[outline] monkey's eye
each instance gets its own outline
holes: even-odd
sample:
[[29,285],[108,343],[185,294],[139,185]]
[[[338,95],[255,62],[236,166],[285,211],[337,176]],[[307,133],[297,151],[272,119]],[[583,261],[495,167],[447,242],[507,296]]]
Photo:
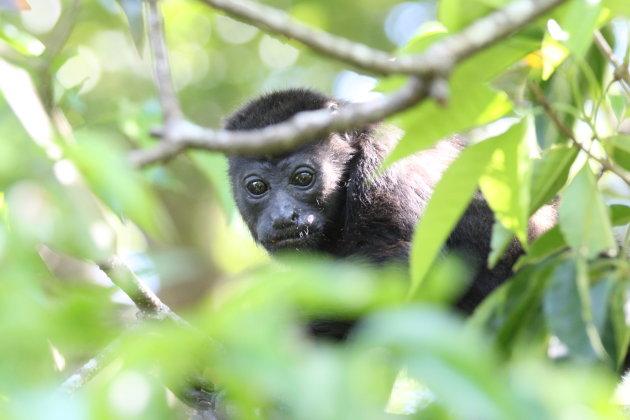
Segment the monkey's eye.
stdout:
[[314,176],[312,172],[304,170],[303,170],[294,174],[290,182],[294,185],[305,187],[311,184],[313,180]]
[[257,196],[260,195],[264,194],[268,189],[268,187],[266,183],[261,180],[257,179],[258,180],[253,180],[247,183],[246,187],[248,191],[252,194]]

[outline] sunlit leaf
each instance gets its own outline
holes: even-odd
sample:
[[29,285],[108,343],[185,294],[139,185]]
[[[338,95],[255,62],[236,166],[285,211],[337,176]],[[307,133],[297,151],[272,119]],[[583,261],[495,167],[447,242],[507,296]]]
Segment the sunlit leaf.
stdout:
[[527,243],[528,219],[529,204],[530,166],[529,149],[524,140],[526,126],[525,122],[521,121],[493,140],[496,144],[496,148],[493,153],[484,172],[479,180],[479,185],[488,203],[503,226],[515,234],[525,247]]
[[627,1],[623,0],[603,0],[603,6],[607,8],[611,11],[612,16],[616,16],[623,15],[630,18],[630,5]]
[[512,110],[512,104],[505,92],[498,92],[490,87],[488,82],[502,71],[535,49],[537,45],[536,40],[520,37],[508,39],[470,58],[456,68],[450,80],[449,98],[446,106],[441,106],[433,101],[427,101],[396,118],[396,122],[405,131],[405,135],[387,159],[388,164],[430,146],[438,140],[454,133],[461,132],[494,121]]
[[583,0],[575,0],[570,3],[565,15],[560,23],[562,29],[568,33],[568,38],[565,43],[572,55],[576,60],[580,60],[584,57],[593,37],[593,32],[596,28],[597,20],[601,7],[601,1]]
[[414,234],[410,260],[411,281],[412,281],[410,296],[414,296],[430,267],[458,220],[464,212],[477,188],[478,181],[486,167],[495,149],[500,145],[496,139],[491,139],[469,147],[463,151],[456,161],[445,171],[441,180],[437,185],[426,209],[422,216]]

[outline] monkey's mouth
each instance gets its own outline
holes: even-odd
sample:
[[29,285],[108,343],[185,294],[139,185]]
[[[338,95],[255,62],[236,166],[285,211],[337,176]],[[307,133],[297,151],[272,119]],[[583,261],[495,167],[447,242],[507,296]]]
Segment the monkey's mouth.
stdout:
[[276,238],[269,240],[274,246],[283,248],[290,247],[298,247],[306,241],[306,237],[291,237],[287,238]]
[[314,232],[306,233],[308,232],[297,232],[293,231],[291,232],[285,232],[282,234],[273,235],[267,240],[263,242],[264,247],[272,252],[284,250],[297,250],[310,249],[316,247],[318,241],[317,239],[318,235]]

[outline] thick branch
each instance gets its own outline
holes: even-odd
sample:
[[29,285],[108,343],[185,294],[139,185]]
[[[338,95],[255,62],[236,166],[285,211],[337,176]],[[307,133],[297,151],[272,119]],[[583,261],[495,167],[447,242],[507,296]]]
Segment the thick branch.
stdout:
[[187,121],[181,121],[173,130],[174,141],[160,143],[152,148],[133,152],[130,157],[135,166],[142,167],[171,157],[186,149],[201,149],[239,154],[272,153],[291,149],[308,140],[335,131],[341,131],[361,127],[403,110],[416,103],[427,95],[424,83],[414,78],[406,87],[392,95],[369,102],[348,105],[333,113],[328,109],[300,113],[286,122],[257,130],[239,131],[214,130],[196,125]]
[[[142,167],[171,158],[188,149],[202,149],[234,154],[270,153],[288,150],[308,140],[335,131],[343,131],[361,127],[380,120],[411,107],[426,98],[429,92],[440,90],[431,88],[435,83],[444,84],[444,77],[435,75],[448,73],[452,67],[471,55],[500,40],[507,35],[519,29],[565,0],[517,0],[506,7],[478,20],[462,31],[435,44],[425,52],[415,57],[404,57],[392,61],[388,55],[386,59],[377,54],[371,55],[366,53],[365,46],[349,45],[348,41],[312,30],[293,22],[279,11],[244,0],[201,0],[235,16],[282,34],[293,37],[318,50],[365,68],[384,70],[387,65],[387,72],[404,72],[425,75],[428,81],[413,76],[405,87],[391,95],[368,102],[346,106],[333,114],[326,110],[313,111],[301,113],[283,123],[257,130],[245,131],[229,131],[205,128],[182,119],[167,125],[158,135],[169,138],[152,148],[132,152],[130,156],[133,166]],[[380,63],[375,67],[369,67],[376,62]]]
[[296,40],[316,51],[374,73],[383,74],[405,74],[425,76],[450,70],[451,66],[481,49],[506,36],[560,4],[566,0],[521,0],[515,1],[504,8],[475,22],[457,34],[437,44],[425,54],[396,58],[389,54],[322,31],[312,29],[291,19],[287,14],[277,9],[248,0],[199,0],[217,9],[221,10],[234,17],[267,31]]

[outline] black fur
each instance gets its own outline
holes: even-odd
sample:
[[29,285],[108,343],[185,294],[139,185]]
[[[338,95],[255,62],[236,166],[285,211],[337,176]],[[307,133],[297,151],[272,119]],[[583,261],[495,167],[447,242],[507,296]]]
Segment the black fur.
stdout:
[[[357,131],[333,134],[325,138],[316,140],[295,151],[280,156],[230,157],[229,162],[232,185],[238,208],[255,239],[271,252],[287,249],[312,250],[340,257],[358,256],[377,262],[407,259],[413,231],[441,174],[465,145],[459,137],[442,140],[434,148],[416,154],[396,163],[380,176],[375,177],[375,171],[398,140],[400,133],[397,129],[374,124]],[[486,268],[494,216],[481,195],[477,193],[447,241],[447,248],[465,256],[476,273],[471,287],[456,305],[468,314],[498,285],[510,275],[513,264],[522,251],[518,243],[514,242],[501,262],[492,271]],[[245,105],[227,120],[226,129],[231,130],[255,129],[281,122],[302,111],[330,108],[332,112],[345,104],[311,90],[291,89],[266,95]],[[298,168],[308,168],[316,174],[313,184],[307,188],[291,184],[291,177]],[[349,327],[337,324],[331,325],[325,322],[311,325],[315,332],[341,337],[347,333]],[[269,189],[259,196],[251,195],[245,187],[251,178],[263,180]]]

